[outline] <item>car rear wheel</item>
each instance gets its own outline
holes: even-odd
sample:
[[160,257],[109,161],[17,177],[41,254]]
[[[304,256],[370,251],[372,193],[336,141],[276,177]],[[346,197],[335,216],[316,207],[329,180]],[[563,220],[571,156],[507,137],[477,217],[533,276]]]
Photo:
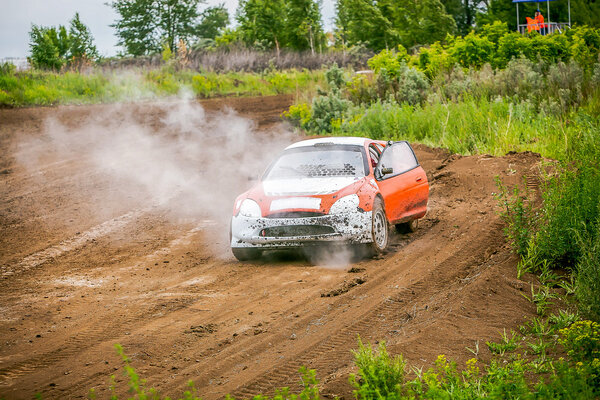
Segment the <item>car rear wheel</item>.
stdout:
[[251,248],[232,248],[231,249],[234,256],[237,260],[242,261],[247,261],[256,260],[260,258],[262,254],[262,250]]
[[410,233],[415,232],[418,228],[419,223],[416,219],[405,223],[397,224],[395,225],[397,233]]
[[378,255],[384,252],[388,245],[389,239],[389,227],[383,204],[380,198],[376,198],[373,208],[372,215],[372,242],[370,245],[370,249],[373,255]]

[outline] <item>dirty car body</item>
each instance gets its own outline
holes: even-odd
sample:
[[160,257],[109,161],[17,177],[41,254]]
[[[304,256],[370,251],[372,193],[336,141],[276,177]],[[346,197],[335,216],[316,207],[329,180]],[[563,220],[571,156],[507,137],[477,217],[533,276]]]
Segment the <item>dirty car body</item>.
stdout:
[[234,254],[240,260],[256,258],[264,250],[306,246],[312,244],[332,242],[370,244],[376,252],[383,251],[387,245],[389,224],[406,224],[423,217],[426,213],[429,189],[426,174],[419,164],[408,142],[385,142],[362,138],[322,138],[302,141],[287,147],[265,172],[260,182],[250,190],[238,196],[234,204],[231,226],[231,247]]

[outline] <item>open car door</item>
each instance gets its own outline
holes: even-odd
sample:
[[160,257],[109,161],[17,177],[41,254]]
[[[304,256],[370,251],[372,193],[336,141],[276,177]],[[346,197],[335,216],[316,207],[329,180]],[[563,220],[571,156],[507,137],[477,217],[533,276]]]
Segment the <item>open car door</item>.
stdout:
[[400,142],[391,142],[385,147],[375,171],[375,176],[384,201],[386,215],[390,223],[397,224],[423,217],[426,213],[429,190],[428,181],[425,172],[418,162],[413,150],[405,140]]

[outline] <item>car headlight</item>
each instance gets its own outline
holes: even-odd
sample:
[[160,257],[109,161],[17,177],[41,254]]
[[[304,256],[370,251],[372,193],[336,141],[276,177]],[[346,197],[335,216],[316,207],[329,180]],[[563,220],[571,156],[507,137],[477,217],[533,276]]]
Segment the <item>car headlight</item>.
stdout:
[[261,210],[258,204],[254,201],[250,199],[244,199],[240,207],[239,213],[244,216],[249,217],[261,217],[262,215]]
[[338,200],[332,205],[330,209],[329,214],[339,214],[347,212],[351,212],[356,211],[359,205],[359,198],[357,194],[354,194],[343,197]]

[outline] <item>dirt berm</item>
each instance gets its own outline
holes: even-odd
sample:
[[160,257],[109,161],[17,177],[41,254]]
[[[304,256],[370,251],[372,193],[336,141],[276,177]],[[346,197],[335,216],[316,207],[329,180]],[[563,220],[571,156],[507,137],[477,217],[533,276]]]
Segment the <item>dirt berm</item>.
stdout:
[[227,223],[233,199],[283,146],[298,139],[280,123],[279,114],[293,101],[292,97],[222,99],[202,102],[206,114],[198,104],[178,100],[150,103],[0,110],[0,399],[29,399],[39,392],[46,399],[84,398],[92,387],[101,398],[108,398],[111,374],[115,374],[118,394],[125,395],[128,386],[113,344],[120,343],[140,376],[164,395],[181,395],[188,380],[193,380],[203,399],[219,399],[228,393],[245,398],[284,386],[298,387],[300,365],[316,369],[323,395],[353,398],[347,376],[354,371],[352,351],[359,335],[365,343],[385,340],[391,354],[403,354],[409,365],[429,367],[440,353],[461,362],[475,356],[468,349],[478,346],[481,363],[492,358],[484,341],[498,340],[502,328],[515,329],[536,310],[521,294],[529,291],[529,283],[516,279],[516,260],[505,243],[493,193],[495,176],[512,185],[527,176],[533,186],[539,156],[525,152],[497,158],[485,155],[463,157],[420,145],[414,147],[431,183],[429,210],[415,234],[394,234],[390,251],[381,258],[348,264],[341,257],[324,266],[314,266],[294,254],[274,254],[257,263],[237,263],[227,247]]

